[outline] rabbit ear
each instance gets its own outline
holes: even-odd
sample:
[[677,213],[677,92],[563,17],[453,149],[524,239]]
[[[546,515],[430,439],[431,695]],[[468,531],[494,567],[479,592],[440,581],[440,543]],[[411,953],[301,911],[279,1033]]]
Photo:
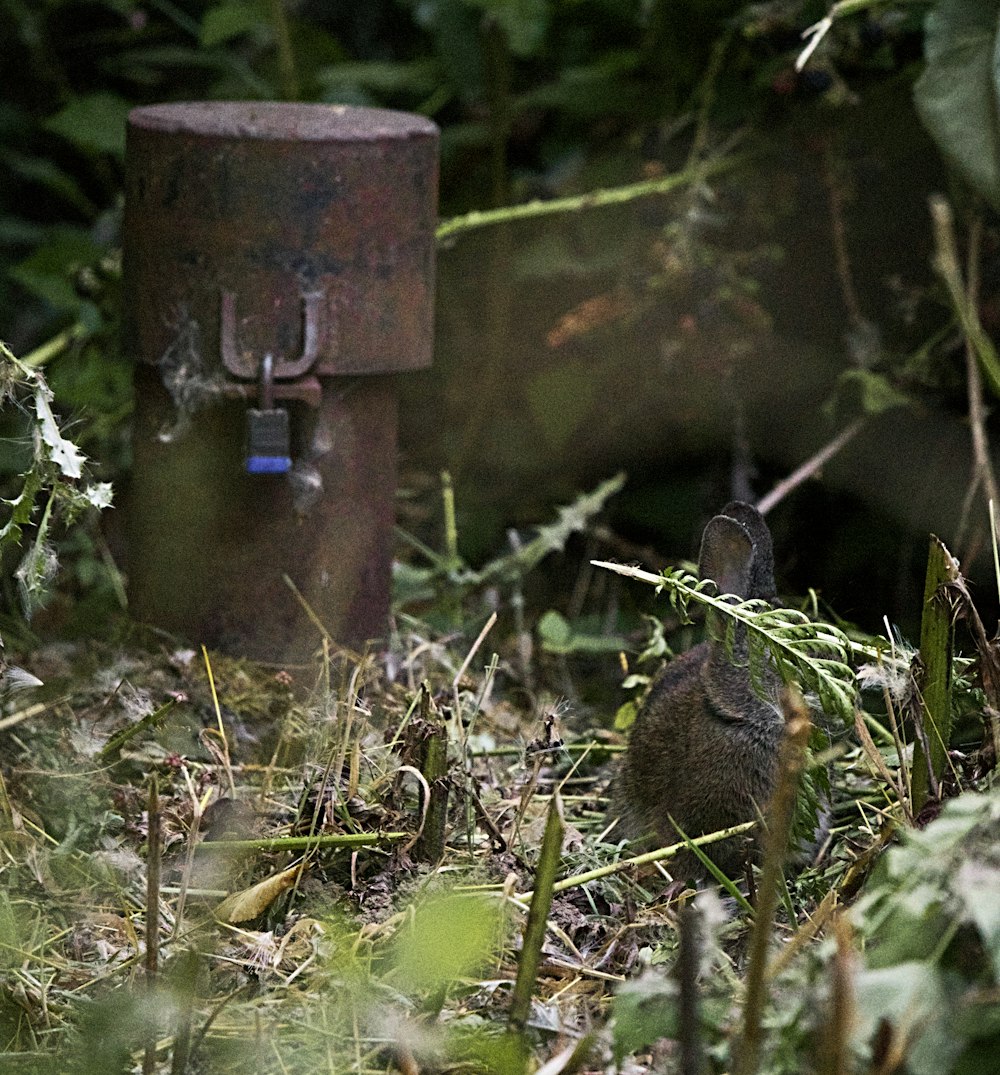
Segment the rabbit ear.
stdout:
[[757,509],[748,503],[733,501],[726,505],[720,514],[735,520],[747,531],[754,547],[748,579],[748,589],[745,594],[741,591],[732,591],[742,596],[770,600],[775,596],[773,548],[771,534],[763,517]]
[[726,515],[719,515],[710,520],[704,531],[699,560],[699,576],[715,581],[719,594],[728,593],[744,598],[749,596],[754,554],[754,543],[748,530],[736,520]]

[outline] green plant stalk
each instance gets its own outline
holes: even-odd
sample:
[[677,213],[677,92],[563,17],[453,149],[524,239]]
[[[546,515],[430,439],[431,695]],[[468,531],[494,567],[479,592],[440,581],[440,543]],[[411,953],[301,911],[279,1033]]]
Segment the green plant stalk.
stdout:
[[77,322],[29,352],[20,361],[29,368],[34,368],[44,365],[77,341],[84,338],[87,333],[86,327],[81,322]]
[[176,699],[170,699],[161,706],[134,723],[113,734],[108,740],[97,756],[97,760],[100,765],[105,765],[117,760],[123,747],[131,740],[145,731],[157,728],[168,713],[172,711],[177,704]]
[[524,1031],[530,1012],[531,997],[534,991],[555,883],[561,860],[562,844],[565,828],[561,800],[556,794],[551,801],[535,876],[535,884],[524,932],[517,976],[512,995],[508,1018],[511,1028],[519,1033]]
[[238,840],[222,840],[202,841],[196,846],[195,851],[213,850],[222,852],[241,850],[267,851],[272,850],[301,851],[329,848],[375,847],[412,838],[412,834],[398,831],[377,833],[357,833],[322,836],[296,836]]
[[188,1070],[188,1063],[191,1053],[192,1026],[201,960],[199,953],[193,948],[180,953],[173,962],[171,968],[171,988],[177,1007],[170,1075],[184,1075]]
[[284,6],[284,0],[270,0],[270,18],[276,46],[282,98],[287,101],[296,101],[301,96],[288,18]]
[[944,282],[963,333],[978,359],[979,365],[993,395],[1000,398],[1000,356],[987,333],[983,330],[975,303],[967,292],[963,283],[954,230],[953,214],[950,204],[941,195],[930,198],[930,209],[935,239],[934,265]]
[[799,690],[794,686],[786,689],[782,697],[782,707],[787,722],[780,752],[777,784],[767,811],[767,827],[756,912],[750,936],[742,1032],[735,1049],[734,1075],[753,1075],[758,1071],[763,1030],[763,1010],[767,995],[768,971],[768,950],[779,900],[779,889],[783,884],[782,868],[791,833],[800,778],[804,767],[811,727],[807,708]]
[[[630,868],[638,867],[675,857],[681,852],[689,850],[693,846],[704,846],[748,832],[758,824],[753,821],[744,823],[713,833],[683,841],[565,878],[554,883],[552,893],[559,893],[620,872]],[[470,886],[458,886],[456,891],[475,892],[502,891],[504,886],[497,884]],[[512,898],[520,902],[532,900],[534,893],[530,890],[523,893],[517,893]]]
[[722,157],[702,162],[672,175],[619,187],[598,189],[583,195],[566,197],[544,201],[540,200],[489,210],[475,211],[444,221],[438,225],[435,235],[439,244],[463,232],[498,224],[564,213],[622,204],[647,196],[668,194],[683,187],[729,171],[750,161],[752,154],[741,154],[736,156]]
[[922,667],[920,678],[924,735],[915,741],[911,778],[912,811],[915,817],[931,795],[937,793],[947,760],[947,752],[951,730],[951,696],[954,642],[954,626],[952,610],[948,601],[942,599],[942,588],[956,581],[959,575],[958,565],[940,539],[932,534],[930,541],[921,626],[920,652]]
[[485,95],[487,104],[490,153],[491,204],[494,208],[504,206],[508,199],[508,170],[507,157],[512,121],[511,78],[511,55],[506,33],[496,16],[488,13],[482,19],[481,32]]
[[[159,965],[160,874],[161,860],[161,821],[157,775],[153,773],[150,780],[148,804],[147,859],[147,877],[145,931],[145,955],[144,962],[146,995],[151,1002],[156,987]],[[156,1068],[157,1027],[151,1006],[147,1021],[146,1040],[142,1067],[143,1075],[150,1075]]]
[[850,1054],[851,1029],[855,1021],[854,984],[854,941],[849,919],[845,914],[838,914],[833,921],[833,932],[836,944],[836,951],[830,965],[830,987],[829,1014],[823,1031],[819,1063],[819,1075],[845,1075],[852,1070]]

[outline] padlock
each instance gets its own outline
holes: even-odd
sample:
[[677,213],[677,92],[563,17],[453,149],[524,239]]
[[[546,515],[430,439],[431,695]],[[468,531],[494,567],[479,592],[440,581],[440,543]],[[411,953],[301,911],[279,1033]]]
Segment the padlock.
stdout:
[[292,463],[290,453],[290,427],[288,410],[274,406],[274,385],[273,381],[274,359],[269,352],[263,358],[260,369],[260,387],[261,409],[249,408],[247,414],[247,447],[245,468],[249,474],[284,474],[291,470]]
[[260,409],[249,408],[247,412],[247,438],[246,471],[251,474],[284,474],[291,470],[289,413],[283,407]]

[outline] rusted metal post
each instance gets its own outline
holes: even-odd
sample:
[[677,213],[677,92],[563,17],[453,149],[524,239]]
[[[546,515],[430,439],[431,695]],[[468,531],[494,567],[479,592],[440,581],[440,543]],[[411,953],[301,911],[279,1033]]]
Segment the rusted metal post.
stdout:
[[[137,108],[129,116],[126,164],[125,249],[125,343],[137,361],[133,480],[126,501],[130,600],[137,616],[197,641],[261,659],[284,661],[306,657],[322,637],[316,620],[339,642],[353,645],[383,633],[388,609],[396,466],[396,373],[426,367],[431,360],[438,128],[422,117],[384,110],[323,105],[203,102]],[[283,579],[287,575],[304,598],[311,615]]]

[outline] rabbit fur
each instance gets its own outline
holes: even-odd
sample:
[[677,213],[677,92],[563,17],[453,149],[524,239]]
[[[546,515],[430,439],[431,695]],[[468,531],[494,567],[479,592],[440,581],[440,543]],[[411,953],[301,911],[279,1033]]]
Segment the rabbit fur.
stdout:
[[[664,846],[681,838],[670,819],[690,838],[756,819],[771,795],[785,722],[776,700],[781,680],[768,663],[764,670],[762,699],[750,683],[746,631],[736,627],[731,655],[725,642],[710,638],[664,666],[636,719],[614,790],[613,803],[630,838],[654,838]],[[749,504],[733,501],[706,525],[701,546],[698,574],[717,583],[718,593],[773,601],[775,591],[771,535],[761,515]],[[705,851],[730,878],[742,877],[747,845],[745,836],[706,846]],[[669,864],[680,876],[699,877],[705,871],[694,855],[686,853]]]

